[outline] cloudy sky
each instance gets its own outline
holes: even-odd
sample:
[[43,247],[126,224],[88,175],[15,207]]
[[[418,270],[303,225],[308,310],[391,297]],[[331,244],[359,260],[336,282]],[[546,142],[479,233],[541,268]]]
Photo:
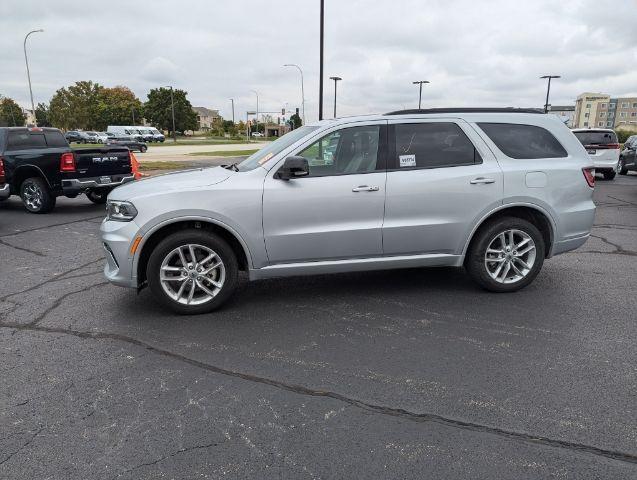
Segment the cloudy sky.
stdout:
[[[413,80],[430,80],[423,90],[423,106],[511,106],[534,107],[543,106],[546,84],[537,78],[546,73],[563,75],[552,87],[551,104],[573,104],[575,97],[583,91],[603,92],[618,96],[637,95],[637,0],[325,0],[325,117],[332,113],[333,85],[328,76],[341,75],[338,94],[339,116],[417,107],[418,91]],[[254,90],[259,91],[260,111],[279,111],[284,106],[301,107],[300,76],[296,70],[281,66],[285,63],[298,63],[304,70],[307,121],[318,118],[319,0],[214,0],[184,1],[2,0],[0,4],[0,44],[3,50],[0,71],[0,94],[12,97],[25,107],[29,104],[22,44],[25,33],[42,27],[46,32],[30,36],[28,46],[35,102],[49,101],[55,90],[79,80],[92,80],[106,86],[127,85],[144,101],[149,88],[170,84],[187,91],[193,105],[219,109],[224,117],[231,118],[230,98],[234,97],[237,119],[256,106]]]

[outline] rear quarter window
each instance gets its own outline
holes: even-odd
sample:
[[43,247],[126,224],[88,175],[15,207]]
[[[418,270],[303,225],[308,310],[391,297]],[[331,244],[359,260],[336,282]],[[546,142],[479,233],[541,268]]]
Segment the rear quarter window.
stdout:
[[517,159],[563,158],[568,156],[567,152],[551,132],[544,128],[531,125],[500,123],[478,123],[478,125],[504,154],[512,158]]

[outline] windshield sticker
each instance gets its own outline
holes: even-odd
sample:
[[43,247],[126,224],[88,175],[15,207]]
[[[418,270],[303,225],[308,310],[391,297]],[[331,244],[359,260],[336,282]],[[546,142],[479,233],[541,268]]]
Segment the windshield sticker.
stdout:
[[271,159],[274,155],[273,153],[269,153],[257,162],[259,163],[257,164],[262,165]]
[[410,154],[412,155],[399,155],[399,163],[401,168],[406,167],[415,167],[416,165],[416,159],[414,154]]

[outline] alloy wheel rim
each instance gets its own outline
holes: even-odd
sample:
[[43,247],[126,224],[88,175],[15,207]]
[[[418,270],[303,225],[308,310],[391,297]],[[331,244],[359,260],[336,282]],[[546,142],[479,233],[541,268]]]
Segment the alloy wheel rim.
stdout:
[[165,256],[160,268],[160,282],[163,290],[172,300],[185,305],[200,305],[211,301],[223,288],[226,276],[226,271],[223,262],[217,253],[205,246],[197,244],[187,244],[175,248]]
[[41,209],[43,197],[41,189],[37,185],[29,183],[31,184],[26,185],[23,192],[23,200],[27,207],[32,210],[37,210]]
[[490,277],[497,282],[503,284],[509,284],[517,282],[526,277],[532,269],[535,263],[536,257],[536,247],[534,242],[530,235],[521,230],[515,229],[509,229],[500,233],[493,238],[486,249],[484,260],[485,267]]

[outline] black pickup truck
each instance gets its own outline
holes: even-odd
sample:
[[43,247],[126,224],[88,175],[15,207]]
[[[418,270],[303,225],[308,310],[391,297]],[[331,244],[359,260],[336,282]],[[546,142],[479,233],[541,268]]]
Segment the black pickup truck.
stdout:
[[12,195],[20,195],[27,211],[34,213],[48,213],[54,208],[58,195],[73,198],[83,193],[93,202],[98,204],[105,203],[108,193],[115,187],[134,180],[129,149],[124,147],[108,147],[72,150],[60,130],[52,128],[0,127],[0,201]]

